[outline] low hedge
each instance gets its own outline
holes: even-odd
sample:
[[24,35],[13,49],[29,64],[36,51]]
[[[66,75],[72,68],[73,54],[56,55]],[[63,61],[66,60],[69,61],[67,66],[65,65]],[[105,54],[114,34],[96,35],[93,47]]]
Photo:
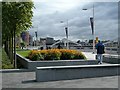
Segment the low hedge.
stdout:
[[75,50],[60,49],[51,49],[47,50],[34,50],[30,51],[30,52],[27,57],[28,58],[33,61],[46,60],[65,60],[80,59],[86,59],[86,58],[82,53],[82,52]]

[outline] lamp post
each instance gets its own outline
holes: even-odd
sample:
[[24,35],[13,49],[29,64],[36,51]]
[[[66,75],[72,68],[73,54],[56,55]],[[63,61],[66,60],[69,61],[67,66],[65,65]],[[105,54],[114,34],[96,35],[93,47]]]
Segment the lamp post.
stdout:
[[67,21],[66,32],[67,44],[67,49],[69,49],[69,45],[68,38],[68,19]]
[[[91,23],[92,32],[93,38],[93,55],[95,52],[95,42],[94,37],[95,39],[95,35],[94,30],[95,32],[94,27],[95,29],[94,24],[95,21],[94,16],[94,3],[93,5],[93,17],[91,17],[90,20],[92,18]],[[83,10],[87,10],[86,7],[85,9],[81,9]]]
[[37,45],[38,40],[37,35],[37,31],[35,31],[36,41],[36,47]]
[[[66,38],[67,41],[66,44],[67,49],[69,49],[69,45],[68,38],[68,18],[65,26]],[[62,20],[61,23],[64,23]]]
[[94,3],[93,6],[93,55],[95,52],[95,39],[94,41],[95,35],[95,30],[94,29],[95,27],[94,22],[95,24],[94,12]]

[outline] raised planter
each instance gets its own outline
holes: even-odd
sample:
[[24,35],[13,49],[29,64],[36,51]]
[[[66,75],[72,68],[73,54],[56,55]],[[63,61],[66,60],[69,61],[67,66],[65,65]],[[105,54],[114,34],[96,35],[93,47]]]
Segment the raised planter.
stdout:
[[17,59],[19,62],[20,63],[21,63],[23,67],[28,69],[31,70],[36,70],[36,67],[40,67],[53,66],[64,66],[77,65],[94,65],[98,63],[96,60],[83,60],[85,59],[79,60],[60,60],[46,61],[30,61],[30,60],[23,57],[17,54]]
[[112,64],[119,64],[120,62],[120,58],[117,57],[119,56],[115,56],[105,55],[103,57],[103,62],[109,63]]
[[120,70],[120,65],[116,64],[108,64],[106,65],[84,65],[68,66],[61,66],[45,67],[37,67],[36,72],[36,81],[44,82],[46,81],[50,81],[65,80],[75,79],[88,78],[98,77],[109,76],[117,75],[119,74],[118,71],[118,67]]

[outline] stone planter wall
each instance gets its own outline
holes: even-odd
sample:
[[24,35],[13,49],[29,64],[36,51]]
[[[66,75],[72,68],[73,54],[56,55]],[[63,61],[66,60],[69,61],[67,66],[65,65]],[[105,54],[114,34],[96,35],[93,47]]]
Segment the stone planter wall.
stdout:
[[115,76],[120,74],[118,71],[118,67],[120,70],[120,65],[116,64],[108,64],[106,65],[84,65],[68,66],[61,66],[45,67],[37,67],[36,74],[36,81],[44,82],[46,81],[50,81],[65,80],[77,79],[86,78],[102,77],[107,76]]
[[40,67],[53,66],[64,66],[77,65],[93,65],[97,64],[97,61],[95,60],[82,60],[84,59],[80,60],[61,60],[47,61],[30,61],[30,60],[23,57],[17,54],[17,60],[21,63],[23,67],[28,69],[31,70],[36,70],[36,67]]
[[112,64],[119,64],[120,63],[120,59],[117,57],[113,56],[109,56],[105,55],[104,57],[103,55],[103,62],[109,63]]

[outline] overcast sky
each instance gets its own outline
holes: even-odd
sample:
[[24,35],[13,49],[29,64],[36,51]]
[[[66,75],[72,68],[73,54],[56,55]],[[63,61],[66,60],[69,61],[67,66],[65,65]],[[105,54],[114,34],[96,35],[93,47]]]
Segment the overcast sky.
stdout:
[[[35,8],[33,11],[34,11],[33,24],[33,28],[32,28],[29,30],[31,34],[31,35],[35,36],[35,31],[37,31],[39,37],[53,37],[56,39],[61,39],[65,37],[65,31],[64,27],[67,25],[67,21],[68,19],[69,35],[69,39],[71,40],[75,40],[88,39],[92,39],[92,34],[90,25],[90,21],[89,18],[94,15],[93,14],[92,8],[94,3],[95,15],[95,37],[98,37],[103,40],[113,39],[118,37],[118,3],[116,2],[81,2],[81,0],[42,0],[38,2],[34,2]],[[81,9],[86,8],[89,10],[84,11]],[[63,23],[59,23],[62,21],[63,21]]]

